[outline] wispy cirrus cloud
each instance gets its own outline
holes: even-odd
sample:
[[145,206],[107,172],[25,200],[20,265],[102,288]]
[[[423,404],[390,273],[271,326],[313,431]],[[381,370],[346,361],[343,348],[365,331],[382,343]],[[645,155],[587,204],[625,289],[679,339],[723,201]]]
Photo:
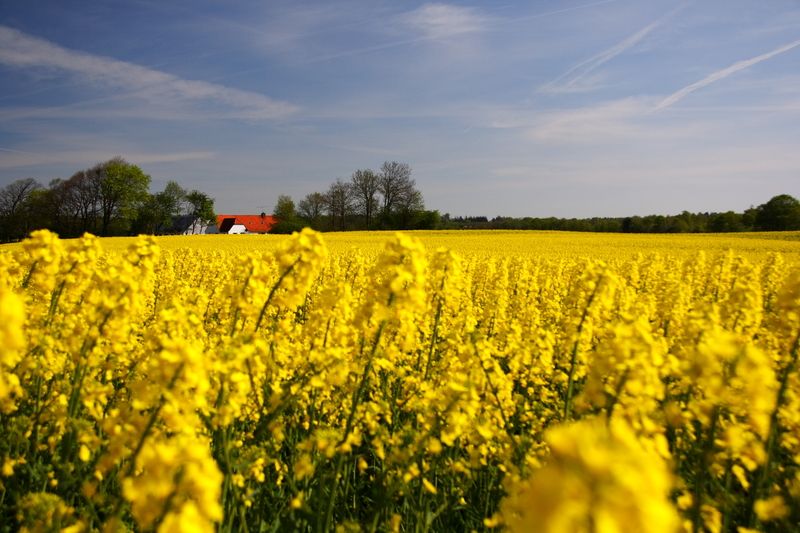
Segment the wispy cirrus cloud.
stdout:
[[489,19],[472,8],[440,3],[428,3],[401,16],[401,21],[419,33],[425,38],[434,40],[443,39],[455,36],[479,32],[485,29]]
[[752,66],[794,49],[800,45],[800,39],[784,45],[764,54],[748,59],[739,61],[723,69],[715,71],[698,81],[682,88],[669,95],[656,105],[655,110],[661,110],[673,105],[690,94],[696,91]]
[[375,53],[424,42],[450,41],[455,38],[490,30],[494,17],[482,14],[477,9],[439,3],[429,3],[411,11],[403,12],[393,17],[398,24],[404,38],[379,42],[366,46],[328,51],[306,59],[303,63],[316,63]]
[[552,110],[539,113],[535,116],[531,126],[524,131],[525,138],[539,143],[593,146],[620,145],[645,141],[671,142],[717,135],[723,126],[715,121],[704,119],[697,119],[688,122],[684,120],[664,120],[663,116],[655,115],[652,111],[656,99],[651,96],[639,96],[618,99],[578,108]]
[[527,23],[534,19],[547,18],[575,11],[587,9],[618,2],[621,0],[600,0],[593,2],[549,11],[539,12],[511,19],[489,14],[474,8],[441,3],[427,3],[411,11],[401,13],[394,18],[404,30],[410,30],[411,37],[379,43],[373,45],[323,53],[305,62],[309,63],[325,61],[378,52],[419,43],[440,41],[479,33],[505,31],[510,23]]
[[137,97],[155,101],[162,105],[166,100],[176,104],[199,102],[213,103],[229,109],[237,116],[252,119],[269,119],[285,117],[298,109],[292,104],[276,100],[261,94],[203,81],[185,79],[162,71],[107,57],[69,49],[51,42],[0,24],[0,63],[17,68],[36,68],[53,69],[82,77],[89,82],[132,92]]
[[613,139],[631,138],[641,133],[641,128],[637,121],[648,109],[648,103],[643,98],[627,98],[581,108],[548,111],[540,114],[537,118],[534,125],[526,131],[526,137],[537,142],[576,143],[587,143],[606,142]]
[[685,5],[681,4],[676,8],[642,28],[613,46],[571,67],[565,72],[540,88],[540,92],[552,93],[573,92],[581,80],[601,66],[638,44],[651,33],[677,14]]

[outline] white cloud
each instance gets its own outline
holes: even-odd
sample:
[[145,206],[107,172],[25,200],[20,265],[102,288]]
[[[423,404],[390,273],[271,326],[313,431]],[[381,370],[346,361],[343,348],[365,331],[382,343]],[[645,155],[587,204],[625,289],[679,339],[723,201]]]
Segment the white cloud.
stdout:
[[678,102],[691,93],[756,64],[760,63],[778,55],[789,51],[800,46],[800,40],[796,40],[764,54],[745,60],[739,61],[726,68],[713,72],[704,78],[677,91],[666,97],[656,106],[656,110],[664,109]]
[[4,149],[3,152],[9,152],[0,155],[0,169],[8,169],[30,167],[55,164],[62,165],[81,166],[85,167],[107,159],[116,154],[137,165],[149,164],[174,163],[197,160],[209,160],[215,158],[215,153],[210,151],[163,152],[130,152],[122,150],[87,150],[49,151],[45,153],[39,153],[30,151],[10,150]]
[[527,131],[527,138],[542,142],[596,142],[633,137],[640,133],[642,129],[635,120],[645,114],[651,105],[647,100],[639,98],[627,98],[587,107],[543,112],[537,119],[535,125]]
[[274,100],[261,94],[198,80],[187,80],[171,74],[120,60],[68,49],[46,40],[31,36],[9,27],[0,25],[0,63],[19,68],[49,68],[80,76],[88,81],[134,92],[136,96],[162,103],[166,100],[182,103],[198,101],[215,103],[234,110],[237,116],[253,119],[266,119],[283,117],[295,111],[297,107],[288,103]]
[[720,134],[721,123],[708,119],[702,119],[695,117],[691,120],[666,119],[660,115],[653,114],[652,110],[655,102],[653,97],[631,97],[599,103],[595,105],[571,109],[544,111],[533,117],[532,125],[525,132],[525,138],[538,142],[557,144],[580,144],[601,146],[612,144],[626,144],[632,146],[649,141],[667,142],[703,138]]
[[133,153],[128,155],[127,158],[139,164],[173,163],[186,161],[205,160],[209,160],[215,158],[215,152],[209,151],[190,151],[188,152],[156,153]]
[[471,8],[439,3],[429,3],[423,5],[415,10],[402,15],[402,21],[428,39],[437,40],[455,36],[483,31],[486,24],[486,19]]

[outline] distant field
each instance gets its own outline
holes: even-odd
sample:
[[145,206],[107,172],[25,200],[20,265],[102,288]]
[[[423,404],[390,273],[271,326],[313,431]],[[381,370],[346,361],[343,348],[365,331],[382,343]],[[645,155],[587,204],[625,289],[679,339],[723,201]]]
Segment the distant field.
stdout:
[[[775,232],[712,234],[621,234],[545,231],[459,230],[455,231],[415,231],[406,233],[419,239],[428,250],[443,247],[464,255],[481,254],[516,256],[579,258],[626,259],[639,254],[691,255],[702,251],[713,256],[729,251],[749,257],[755,257],[765,253],[779,252],[790,262],[800,261],[800,232]],[[211,250],[240,253],[256,251],[272,252],[289,236],[273,235],[195,235],[191,236],[162,236],[157,238],[159,246],[166,250],[186,249]],[[334,253],[358,250],[362,252],[378,253],[395,232],[334,232],[323,234],[328,247]],[[102,238],[103,249],[109,251],[123,251],[135,237]],[[18,244],[0,246],[0,250],[15,248]]]

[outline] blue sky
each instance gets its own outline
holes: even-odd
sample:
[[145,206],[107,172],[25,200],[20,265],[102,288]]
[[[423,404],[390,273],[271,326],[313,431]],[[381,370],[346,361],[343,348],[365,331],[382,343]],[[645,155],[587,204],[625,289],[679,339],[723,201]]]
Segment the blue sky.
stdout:
[[213,195],[218,212],[269,212],[280,193],[299,199],[360,168],[378,168],[385,159],[408,162],[428,207],[455,215],[564,216],[612,216],[689,211],[742,210],[784,192],[800,198],[800,4],[795,0],[704,0],[684,1],[638,0],[421,3],[389,0],[336,2],[187,0],[93,1],[8,0],[0,5],[0,186],[29,175],[46,183],[120,154],[152,175],[154,192],[170,179]]

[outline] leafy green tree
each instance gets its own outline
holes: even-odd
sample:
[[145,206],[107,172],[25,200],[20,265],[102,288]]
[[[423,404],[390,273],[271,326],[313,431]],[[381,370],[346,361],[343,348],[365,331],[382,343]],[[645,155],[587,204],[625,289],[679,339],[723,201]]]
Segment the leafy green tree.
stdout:
[[159,228],[164,222],[164,216],[157,201],[156,196],[148,193],[146,198],[142,202],[141,207],[138,211],[136,219],[133,221],[131,229],[132,233],[141,234],[156,234]]
[[774,197],[764,204],[758,207],[755,220],[757,229],[767,231],[776,231],[795,230],[800,229],[800,201],[791,196],[786,194],[782,194]]
[[745,231],[753,231],[756,226],[756,219],[758,212],[758,208],[752,206],[745,210],[742,215],[742,223],[744,227]]
[[732,211],[728,211],[723,213],[717,213],[712,215],[709,222],[709,230],[713,232],[735,232],[742,231],[744,227],[742,223],[742,215]]
[[134,230],[138,233],[161,234],[168,233],[173,228],[176,218],[183,214],[183,208],[186,201],[186,192],[176,181],[169,181],[163,191],[152,195],[148,194],[142,205],[134,224]]
[[102,169],[100,174],[99,199],[101,218],[101,235],[108,235],[112,222],[130,223],[135,217],[140,207],[148,198],[148,188],[151,180],[150,176],[144,173],[138,166],[128,163],[120,157],[116,157],[101,165]]
[[162,192],[156,194],[159,203],[165,213],[172,217],[177,217],[183,213],[187,194],[186,190],[174,181],[170,180],[167,184]]
[[418,214],[414,229],[427,230],[439,229],[442,224],[442,218],[438,210],[425,210]]
[[294,202],[290,196],[286,195],[279,195],[276,205],[273,211],[273,215],[277,218],[283,220],[290,220],[296,218],[296,211]]
[[270,233],[287,234],[303,229],[303,224],[297,215],[294,202],[289,195],[280,195],[272,214],[277,218],[276,224],[270,229]]

